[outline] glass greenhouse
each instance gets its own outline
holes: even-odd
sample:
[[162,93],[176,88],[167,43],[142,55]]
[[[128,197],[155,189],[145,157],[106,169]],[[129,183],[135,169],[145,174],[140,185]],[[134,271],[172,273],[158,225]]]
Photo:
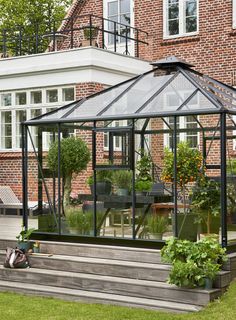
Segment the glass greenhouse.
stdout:
[[[124,82],[23,123],[22,133],[24,209],[24,224],[28,227],[27,202],[33,197],[37,197],[38,203],[37,217],[38,229],[35,235],[40,239],[86,242],[124,244],[148,247],[161,247],[170,236],[195,240],[208,234],[214,234],[223,246],[233,247],[236,243],[236,117],[236,106],[235,89],[196,71],[187,63],[174,57],[170,57],[152,64],[152,70]],[[64,160],[63,141],[73,136],[79,137],[85,142],[92,154],[86,170],[72,176],[70,205],[65,204],[65,176],[61,168]],[[48,165],[48,151],[45,141],[50,141],[52,145],[57,145],[56,166],[53,171]],[[91,192],[86,182],[90,180]]]

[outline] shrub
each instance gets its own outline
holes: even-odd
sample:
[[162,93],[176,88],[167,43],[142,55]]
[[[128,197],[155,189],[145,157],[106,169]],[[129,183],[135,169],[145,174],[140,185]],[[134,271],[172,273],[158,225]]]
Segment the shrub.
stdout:
[[218,242],[214,239],[209,237],[194,243],[187,240],[180,240],[173,238],[168,241],[166,246],[161,249],[162,261],[172,263],[172,268],[167,282],[180,286],[194,287],[203,285],[206,278],[214,279],[221,267],[223,262],[227,261],[226,250],[220,246]]

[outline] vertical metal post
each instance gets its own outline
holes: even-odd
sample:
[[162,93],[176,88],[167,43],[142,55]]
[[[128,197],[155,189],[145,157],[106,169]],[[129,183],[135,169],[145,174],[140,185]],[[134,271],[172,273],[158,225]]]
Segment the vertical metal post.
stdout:
[[53,51],[56,51],[56,32],[55,19],[53,22]]
[[220,116],[220,138],[221,158],[221,242],[223,247],[227,247],[227,184],[226,163],[226,151],[227,153],[226,144],[226,113],[222,113]]
[[114,22],[114,52],[118,51],[117,50],[117,46],[116,41],[117,41],[116,26],[116,22]]
[[20,27],[19,32],[19,54],[21,57],[22,53],[22,27]]
[[139,57],[139,30],[136,30],[136,48],[137,52],[136,50],[137,54],[137,57]]
[[58,124],[58,220],[59,236],[61,233],[61,175],[60,166],[61,148],[61,131],[60,124]]
[[[54,170],[53,172],[53,211],[55,214],[56,210],[56,175]],[[55,131],[53,131],[53,143],[55,143],[55,139],[56,135],[55,136]]]
[[40,24],[36,23],[36,27],[35,38],[35,53],[37,54],[38,53],[39,41],[39,25]]
[[135,211],[136,205],[136,201],[135,182],[135,142],[135,122],[133,118],[132,123],[131,141],[130,156],[131,165],[132,173],[132,222],[132,237],[135,241],[136,235],[135,237],[136,232],[135,228],[135,224],[136,210]]
[[127,25],[125,31],[126,35],[125,40],[126,50],[125,51],[127,56],[128,54],[128,29]]
[[[144,135],[142,132],[140,135],[141,142],[140,140],[141,152],[142,154],[144,152],[145,144],[145,140]],[[142,155],[143,157],[143,154]]]
[[94,172],[93,179],[93,188],[94,206],[94,237],[98,236],[97,235],[97,199],[96,184],[97,180],[96,182],[96,130],[95,132],[96,126],[96,121],[94,121],[94,125],[92,133],[92,167]]
[[173,140],[174,158],[174,180],[174,217],[173,221],[174,225],[174,236],[177,237],[178,237],[178,226],[177,211],[178,207],[177,206],[177,169],[177,118],[178,117],[174,116],[174,125]]
[[24,225],[25,229],[28,229],[28,181],[27,177],[28,178],[27,174],[28,174],[27,166],[28,166],[27,160],[28,156],[27,139],[27,130],[25,125],[23,124],[21,125],[22,139],[22,189],[23,193],[22,197],[23,201],[23,227]]
[[43,178],[41,175],[41,170],[39,169],[43,168],[42,161],[43,163],[43,153],[42,136],[42,130],[40,127],[38,130],[38,209],[40,214],[42,214],[43,204],[42,206],[43,198]]
[[104,18],[102,18],[102,48],[104,49],[105,45],[104,36],[105,38],[104,31]]

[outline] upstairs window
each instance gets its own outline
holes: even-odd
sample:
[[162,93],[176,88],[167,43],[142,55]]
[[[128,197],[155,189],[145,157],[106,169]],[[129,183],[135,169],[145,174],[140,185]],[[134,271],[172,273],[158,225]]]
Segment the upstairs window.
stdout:
[[184,36],[191,35],[198,32],[198,0],[164,0],[164,24],[163,22],[164,28],[164,37],[171,37]]
[[[126,34],[127,32],[127,36],[130,37],[130,30],[129,26],[131,25],[131,0],[104,0],[105,16],[106,19],[113,20],[108,22],[108,29],[111,33],[108,36],[108,43],[109,45],[114,44],[114,32],[115,30],[117,35],[116,39],[116,43],[124,43]],[[119,37],[119,35],[123,35],[123,37]],[[117,24],[113,23],[116,22]]]

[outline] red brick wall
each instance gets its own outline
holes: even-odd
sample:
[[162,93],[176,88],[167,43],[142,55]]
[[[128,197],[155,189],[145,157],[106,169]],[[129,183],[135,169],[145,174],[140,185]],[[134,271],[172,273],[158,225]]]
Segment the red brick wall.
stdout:
[[[140,45],[140,57],[149,60],[154,61],[167,56],[172,55],[182,58],[195,65],[197,70],[216,78],[229,84],[232,84],[233,73],[236,69],[235,48],[236,30],[232,30],[232,0],[199,0],[199,33],[194,36],[179,37],[166,40],[163,39],[163,0],[134,0],[134,7],[135,27],[148,32],[148,38],[142,40],[147,40],[150,46]],[[74,16],[80,15],[93,14],[99,16],[103,16],[103,0],[88,0],[74,12]],[[80,19],[74,23],[79,26],[84,26],[88,21],[88,17],[84,21]],[[100,21],[96,20],[92,23],[100,26]]]
[[232,29],[232,0],[199,0],[199,34],[191,37],[185,37],[167,40],[163,40],[163,0],[139,0],[135,2],[135,20],[136,26],[149,32],[149,37],[150,47],[149,54],[146,58],[153,60],[172,55],[182,58],[195,65],[197,70],[207,74],[215,78],[230,84],[232,83],[232,74],[236,69],[235,48],[236,38],[236,30]]

